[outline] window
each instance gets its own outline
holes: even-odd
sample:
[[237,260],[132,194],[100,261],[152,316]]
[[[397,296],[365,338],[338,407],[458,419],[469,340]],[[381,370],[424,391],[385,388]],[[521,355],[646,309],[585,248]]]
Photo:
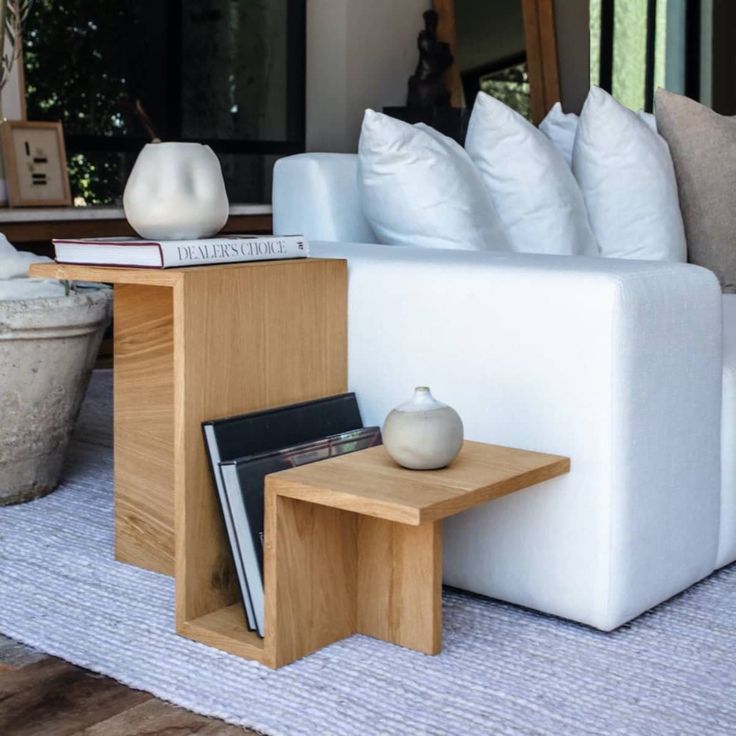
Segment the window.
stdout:
[[621,103],[634,110],[652,110],[655,89],[662,87],[708,103],[707,84],[703,84],[703,75],[708,67],[708,61],[701,52],[710,48],[710,39],[705,32],[711,23],[710,14],[715,6],[698,0],[591,0],[590,11],[591,33],[591,82],[612,93]]
[[270,174],[275,157],[304,151],[304,66],[305,0],[76,0],[35,0],[25,28],[24,47],[28,118],[34,120],[61,120],[64,124],[73,196],[89,204],[113,203],[121,197],[126,178],[140,148],[150,139],[132,111],[132,103],[139,98],[162,139],[209,143],[220,159],[231,202],[261,202],[270,201]]

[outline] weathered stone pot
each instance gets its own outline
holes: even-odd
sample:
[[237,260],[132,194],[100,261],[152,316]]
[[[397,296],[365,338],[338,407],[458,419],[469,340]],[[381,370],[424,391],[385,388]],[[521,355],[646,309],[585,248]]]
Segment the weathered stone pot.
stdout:
[[73,293],[66,297],[0,301],[0,506],[34,499],[49,493],[57,486],[70,437],[95,361],[104,331],[111,319],[112,290],[100,289]]

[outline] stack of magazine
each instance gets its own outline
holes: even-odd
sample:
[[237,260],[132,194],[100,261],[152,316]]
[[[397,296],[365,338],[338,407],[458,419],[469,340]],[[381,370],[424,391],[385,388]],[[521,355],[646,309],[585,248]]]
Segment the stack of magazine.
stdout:
[[364,428],[355,395],[348,393],[203,423],[204,438],[241,592],[248,628],[264,636],[264,590],[263,579],[264,479],[267,474],[382,444],[379,427]]

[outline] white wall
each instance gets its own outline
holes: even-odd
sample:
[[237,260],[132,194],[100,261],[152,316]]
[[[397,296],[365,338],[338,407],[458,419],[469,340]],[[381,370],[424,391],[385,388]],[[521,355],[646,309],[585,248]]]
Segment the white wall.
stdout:
[[423,26],[422,13],[431,6],[431,0],[307,0],[306,141],[307,150],[345,152],[356,151],[363,111],[368,107],[378,110],[385,106],[405,105],[407,82],[417,62],[416,37]]

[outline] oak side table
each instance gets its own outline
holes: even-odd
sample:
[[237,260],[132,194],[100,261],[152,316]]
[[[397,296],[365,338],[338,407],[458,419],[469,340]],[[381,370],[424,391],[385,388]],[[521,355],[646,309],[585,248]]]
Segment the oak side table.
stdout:
[[381,446],[269,475],[266,481],[265,556],[266,637],[262,640],[245,628],[241,604],[212,613],[192,638],[273,667],[281,667],[331,643],[359,632],[428,654],[440,653],[441,633],[442,519],[569,471],[569,458],[467,441],[458,457],[448,468],[432,471],[410,471],[397,466]]
[[[347,384],[347,262],[337,259],[298,259],[290,260],[169,269],[119,268],[56,264],[33,264],[31,276],[114,284],[114,419],[116,559],[176,577],[177,630],[196,637],[225,635],[232,629],[229,617],[207,617],[237,601],[238,593],[216,493],[211,482],[202,435],[201,421],[344,392]],[[198,620],[205,619],[205,633],[200,635]]]

